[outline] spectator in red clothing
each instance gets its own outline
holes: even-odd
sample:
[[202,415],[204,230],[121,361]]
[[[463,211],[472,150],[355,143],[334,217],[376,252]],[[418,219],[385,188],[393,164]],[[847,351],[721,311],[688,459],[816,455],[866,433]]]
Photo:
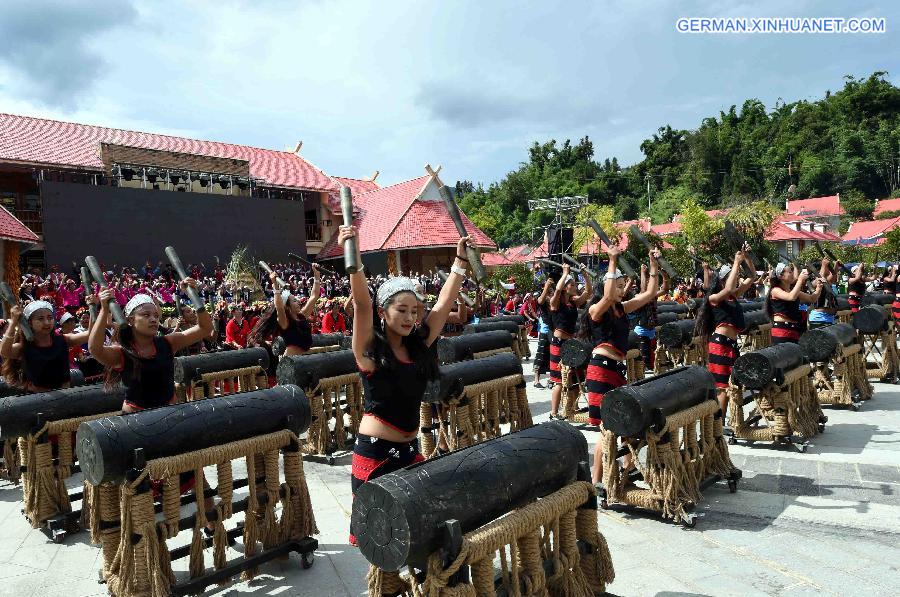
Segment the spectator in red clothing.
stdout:
[[346,335],[348,333],[345,318],[340,312],[340,303],[336,300],[332,300],[326,305],[328,309],[322,319],[322,333],[329,333],[340,332]]
[[506,303],[504,309],[507,313],[517,313],[517,304],[519,300],[519,294],[512,294],[509,299]]
[[245,348],[247,343],[247,338],[251,329],[248,322],[243,317],[243,310],[240,304],[234,304],[231,308],[231,313],[232,317],[226,325],[226,335],[225,344],[230,346],[236,349]]

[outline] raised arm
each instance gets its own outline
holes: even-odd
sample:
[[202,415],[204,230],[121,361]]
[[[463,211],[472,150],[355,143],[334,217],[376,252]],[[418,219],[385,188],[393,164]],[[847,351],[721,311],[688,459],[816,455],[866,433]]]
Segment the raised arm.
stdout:
[[644,289],[633,298],[623,303],[623,310],[627,313],[632,312],[642,307],[651,300],[655,300],[658,288],[658,263],[659,251],[655,249],[650,252],[650,264],[649,275],[646,279],[646,285]]
[[617,279],[615,273],[617,269],[617,259],[621,251],[616,247],[610,247],[606,250],[609,257],[609,264],[607,272],[604,278],[604,290],[603,295],[599,301],[589,307],[588,312],[589,316],[595,321],[599,321],[605,312],[609,310],[615,304],[614,295],[614,290]]
[[110,315],[109,306],[109,300],[115,300],[115,290],[108,288],[100,291],[99,295],[100,303],[100,310],[97,318],[92,324],[88,341],[88,349],[91,355],[99,362],[108,367],[114,368],[120,365],[123,351],[119,345],[105,346],[107,323]]
[[668,274],[663,270],[662,275],[663,282],[659,290],[656,295],[657,298],[664,296],[667,294],[670,288],[670,280]]
[[[359,267],[355,273],[349,275],[352,305],[354,317],[351,345],[358,366],[365,371],[375,371],[376,363],[369,355],[373,337],[373,308],[372,301],[363,267]],[[341,226],[339,230],[338,244],[344,247],[346,240],[357,237],[358,231],[357,226]],[[362,262],[357,243],[357,263],[362,264]]]
[[316,264],[312,264],[312,269],[314,276],[314,280],[312,288],[310,292],[310,296],[306,303],[301,310],[301,314],[305,317],[310,317],[314,311],[321,292],[321,274]]
[[550,310],[554,311],[558,310],[561,301],[563,289],[565,288],[570,269],[568,264],[563,267],[561,276],[555,287],[554,291],[550,299]]
[[579,296],[575,298],[575,303],[579,308],[583,305],[589,300],[593,293],[592,284],[590,276],[586,271],[582,268],[583,277],[585,282],[584,290]]
[[282,288],[277,281],[277,272],[273,272],[270,276],[271,283],[273,288],[273,303],[275,307],[277,320],[280,329],[285,330],[288,328],[289,322],[283,297],[282,296]]
[[[466,247],[469,236],[463,236],[458,242],[455,260],[450,273],[438,296],[437,301],[425,320],[429,330],[429,335],[425,343],[430,346],[440,335],[446,322],[453,304],[459,292],[465,277],[464,273],[468,262],[466,255]],[[458,273],[461,270],[463,274]]]
[[15,341],[20,319],[22,315],[22,308],[18,305],[14,305],[10,310],[10,315],[9,324],[0,342],[0,356],[5,359],[20,359],[23,351],[23,343]]

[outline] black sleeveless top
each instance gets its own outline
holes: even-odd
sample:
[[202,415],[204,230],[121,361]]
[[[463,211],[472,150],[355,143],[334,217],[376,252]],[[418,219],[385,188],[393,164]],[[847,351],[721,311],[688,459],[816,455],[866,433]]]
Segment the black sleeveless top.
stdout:
[[123,353],[122,382],[125,388],[125,402],[132,406],[142,410],[164,406],[170,403],[175,394],[174,373],[174,355],[169,341],[164,337],[156,337],[152,338],[156,352],[152,358],[137,358],[138,367],[133,359]]
[[613,307],[605,312],[597,322],[592,317],[588,318],[592,340],[595,348],[599,346],[611,347],[623,355],[627,353],[629,346],[629,335],[630,329],[628,318],[624,311],[622,303],[616,303]]
[[717,305],[710,304],[713,321],[713,330],[720,325],[729,325],[739,331],[743,331],[746,326],[743,309],[737,299],[732,296],[726,301]]
[[398,361],[396,368],[378,368],[373,372],[361,371],[360,375],[364,392],[364,413],[373,415],[385,423],[403,433],[410,434],[417,432],[420,424],[420,404],[426,388],[427,380],[419,371],[415,363]]
[[50,390],[60,388],[71,381],[68,354],[68,348],[65,338],[61,335],[55,333],[51,334],[52,342],[49,347],[39,347],[35,343],[25,341],[23,349],[25,380],[38,387]]
[[551,311],[553,317],[554,329],[558,329],[571,335],[575,334],[577,317],[578,313],[577,308],[574,304],[568,302],[564,304],[560,304],[556,311]]
[[281,335],[284,339],[286,346],[296,346],[305,351],[310,349],[312,345],[312,336],[311,327],[306,317],[301,315],[299,320],[294,321],[288,318],[288,328],[281,331]]
[[794,322],[802,322],[802,315],[800,310],[798,301],[792,301],[770,298],[771,307],[774,315],[780,315]]
[[861,296],[865,295],[866,291],[866,284],[864,280],[859,280],[861,281],[851,283],[848,285],[848,289],[849,293],[857,294],[857,295]]
[[882,284],[884,292],[893,294],[897,291],[896,289],[897,285],[896,281],[888,281],[882,280]]

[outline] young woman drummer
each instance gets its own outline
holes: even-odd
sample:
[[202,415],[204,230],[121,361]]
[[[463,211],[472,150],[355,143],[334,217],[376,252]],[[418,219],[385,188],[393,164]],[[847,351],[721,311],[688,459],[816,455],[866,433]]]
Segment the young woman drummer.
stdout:
[[[616,247],[610,247],[607,251],[609,262],[602,295],[594,295],[591,304],[582,315],[579,330],[579,338],[590,342],[593,347],[591,358],[587,369],[586,382],[589,422],[594,425],[601,425],[600,413],[604,394],[626,383],[625,355],[627,351],[630,326],[628,314],[638,310],[656,299],[658,290],[658,250],[651,251],[649,276],[645,288],[632,298],[623,302],[628,284],[627,280],[617,268],[618,255],[622,252]],[[598,441],[595,446],[591,480],[596,484],[602,480],[603,455],[602,442]]]
[[554,329],[550,341],[550,364],[549,378],[554,384],[551,395],[551,406],[550,419],[561,418],[558,414],[558,409],[563,389],[560,364],[561,352],[561,347],[564,341],[572,338],[575,334],[579,308],[587,302],[592,293],[590,276],[584,275],[585,287],[582,293],[578,294],[575,280],[570,274],[570,265],[564,265],[561,276],[550,299],[550,309]]
[[250,344],[258,345],[276,335],[281,335],[285,342],[285,350],[282,356],[293,356],[303,354],[312,347],[312,327],[310,321],[314,316],[316,304],[320,295],[321,275],[317,265],[312,265],[314,280],[308,299],[303,303],[286,288],[278,288],[277,271],[269,275],[274,291],[273,307],[263,314],[250,334]]
[[736,336],[745,328],[744,312],[738,300],[756,281],[755,275],[743,281],[739,279],[740,266],[744,262],[753,271],[754,265],[742,249],[736,252],[732,266],[724,265],[716,272],[709,269],[708,265],[704,264],[705,274],[709,280],[710,287],[708,297],[703,302],[697,315],[695,330],[695,335],[707,340],[708,359],[707,368],[713,376],[717,390],[717,398],[723,414],[727,412],[728,397],[727,392],[734,363],[740,354]]
[[808,312],[807,323],[809,329],[813,329],[830,325],[834,323],[836,319],[837,303],[834,293],[830,290],[832,284],[836,281],[837,277],[836,270],[832,270],[829,259],[822,259],[820,267],[819,276],[824,282],[822,291],[815,303],[811,304]]
[[[109,300],[115,300],[115,290],[105,289],[100,292],[101,310],[90,331],[89,350],[93,357],[106,367],[106,386],[110,388],[120,383],[125,388],[122,415],[173,404],[176,400],[174,376],[174,354],[208,337],[213,330],[211,317],[205,309],[200,309],[197,315],[197,324],[185,331],[175,331],[163,336],[158,335],[161,317],[159,307],[148,294],[137,294],[129,300],[124,309],[127,323],[116,328],[110,345],[105,345],[107,319],[109,315]],[[180,474],[180,491],[185,493],[193,488],[195,479],[192,472]],[[190,278],[182,282],[182,291],[187,284],[196,287],[196,282]],[[154,496],[160,495],[161,485],[154,483]],[[207,510],[213,506],[212,498],[207,498],[204,503]],[[208,532],[214,528],[212,524],[207,524]]]
[[[198,313],[196,325],[184,331],[176,331],[163,336],[157,334],[160,323],[160,310],[153,298],[145,294],[138,294],[128,301],[124,310],[127,323],[118,327],[114,332],[111,344],[105,346],[106,330],[105,323],[109,314],[109,301],[114,300],[115,291],[107,289],[100,292],[100,314],[91,329],[88,345],[91,355],[107,368],[107,387],[121,382],[125,389],[125,400],[121,411],[125,414],[172,404],[175,399],[174,376],[174,354],[208,337],[212,331],[212,322],[209,314],[204,308]],[[196,283],[190,278],[181,283],[196,287]]]
[[[640,350],[645,367],[649,370],[653,370],[655,365],[657,314],[657,300],[650,300],[644,306],[637,310],[637,324],[634,329],[635,334],[639,337]],[[641,264],[640,283],[641,292],[647,291],[648,277],[647,265]],[[663,283],[656,294],[655,299],[666,295],[669,289],[669,279],[667,274],[663,272]]]
[[[54,309],[51,303],[41,300],[29,302],[23,309],[17,305],[10,309],[10,323],[0,343],[0,355],[4,359],[2,371],[7,383],[22,389],[25,393],[35,393],[70,387],[70,372],[69,349],[75,347],[79,347],[87,341],[88,332],[63,334],[55,332]],[[21,317],[25,318],[34,333],[33,341],[24,340],[24,337],[16,338]],[[89,297],[88,302],[95,302],[94,297]]]
[[[417,440],[420,424],[420,404],[428,380],[437,378],[438,364],[435,351],[430,348],[441,332],[463,281],[468,263],[465,254],[467,236],[458,241],[455,260],[435,304],[421,325],[416,325],[419,304],[424,298],[415,294],[415,281],[402,277],[390,278],[380,286],[375,294],[374,309],[363,268],[349,276],[355,316],[351,345],[361,374],[364,391],[364,413],[354,447],[352,462],[352,488],[354,495],[362,483],[422,460]],[[337,243],[343,246],[345,241],[358,235],[355,226],[341,226]],[[354,532],[351,528],[351,543],[355,544]],[[356,263],[363,264],[358,254]]]
[[771,333],[773,345],[786,342],[797,343],[803,330],[804,324],[800,303],[816,304],[823,290],[823,280],[819,277],[813,282],[815,291],[811,294],[804,291],[809,274],[805,269],[798,274],[794,266],[778,263],[774,268],[770,282],[770,289],[764,308],[773,322]]
[[852,313],[856,313],[860,309],[863,297],[865,296],[867,283],[872,281],[875,277],[866,275],[864,269],[864,265],[861,261],[852,271],[852,274],[848,281],[848,302]]

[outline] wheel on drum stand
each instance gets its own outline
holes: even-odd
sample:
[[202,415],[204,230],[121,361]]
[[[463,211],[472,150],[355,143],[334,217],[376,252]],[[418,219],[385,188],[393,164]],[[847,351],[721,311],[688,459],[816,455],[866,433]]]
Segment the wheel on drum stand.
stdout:
[[302,569],[309,569],[313,566],[314,562],[314,552],[301,553],[301,563]]

